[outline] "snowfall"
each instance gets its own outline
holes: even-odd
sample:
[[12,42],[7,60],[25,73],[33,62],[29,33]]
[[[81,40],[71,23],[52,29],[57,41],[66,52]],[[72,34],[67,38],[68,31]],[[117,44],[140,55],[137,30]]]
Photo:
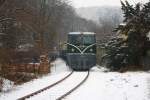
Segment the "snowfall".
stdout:
[[[150,72],[129,72],[123,73],[111,72],[107,72],[105,68],[98,66],[96,66],[91,69],[91,71],[90,75],[86,82],[82,85],[76,90],[68,96],[63,99],[65,100],[150,100]],[[15,86],[10,90],[6,92],[0,93],[0,100],[15,100],[26,95],[36,91],[50,85],[51,84],[59,80],[70,73],[70,71],[63,60],[59,59],[57,59],[54,63],[53,61],[53,66],[51,69],[51,73],[47,75],[38,78],[24,84]],[[79,83],[86,76],[87,72],[75,72],[67,79],[61,83],[45,91],[40,93],[37,95],[30,98],[28,99],[31,100],[56,100],[57,98],[65,93],[71,89]]]

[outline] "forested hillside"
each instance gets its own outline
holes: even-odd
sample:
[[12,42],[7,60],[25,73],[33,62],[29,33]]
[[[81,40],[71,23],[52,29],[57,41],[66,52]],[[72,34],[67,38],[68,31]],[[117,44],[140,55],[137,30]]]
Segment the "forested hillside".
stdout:
[[66,42],[66,37],[68,32],[75,31],[90,31],[95,32],[98,30],[98,26],[92,21],[87,20],[78,16],[76,13],[74,8],[70,5],[69,5],[67,1],[61,0],[7,0],[0,0],[0,75],[13,81],[16,81],[22,72],[33,73],[38,73],[34,70],[30,69],[30,65],[28,69],[27,64],[33,62],[39,62],[41,54],[47,55],[53,52],[58,52],[60,48],[60,44]]
[[120,7],[116,6],[101,6],[99,7],[89,7],[77,8],[76,10],[77,14],[83,18],[87,18],[86,19],[94,21],[94,22],[100,26],[99,30],[99,34],[97,34],[98,38],[98,40],[102,40],[108,36],[113,35],[112,31],[113,31],[114,28],[122,22],[123,18],[122,12]]

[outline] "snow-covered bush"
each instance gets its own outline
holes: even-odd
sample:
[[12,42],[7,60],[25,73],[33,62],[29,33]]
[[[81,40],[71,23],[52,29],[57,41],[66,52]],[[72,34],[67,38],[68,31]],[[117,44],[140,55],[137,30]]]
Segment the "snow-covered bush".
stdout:
[[105,66],[111,69],[112,70],[118,70],[122,67],[124,67],[127,63],[127,56],[128,58],[127,49],[128,47],[127,46],[123,46],[123,40],[120,38],[115,38],[113,39],[109,42],[107,43],[105,49],[106,47],[106,56],[105,54],[102,58],[102,63],[106,65]]
[[[119,70],[124,67],[131,66],[142,66],[142,61],[148,49],[150,49],[150,48],[147,48],[147,42],[149,42],[147,35],[150,30],[150,1],[147,3],[141,6],[139,3],[134,6],[129,4],[126,0],[125,3],[121,1],[122,7],[122,9],[124,13],[124,25],[119,25],[119,27],[115,29],[118,32],[119,36],[115,38],[111,39],[111,41],[106,44],[106,54],[103,58],[105,62],[106,66],[113,70]],[[121,39],[120,37],[121,35]]]

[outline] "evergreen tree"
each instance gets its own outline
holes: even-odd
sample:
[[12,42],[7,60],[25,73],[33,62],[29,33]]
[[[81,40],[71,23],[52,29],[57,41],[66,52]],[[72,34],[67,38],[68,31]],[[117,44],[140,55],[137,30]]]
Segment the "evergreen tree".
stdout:
[[121,40],[117,41],[120,37],[115,39],[115,41],[113,41],[112,40],[111,45],[107,45],[106,50],[107,48],[107,52],[105,53],[108,55],[103,58],[107,58],[107,66],[113,70],[117,70],[123,67],[130,66],[140,66],[141,64],[142,59],[145,54],[147,50],[145,47],[146,47],[146,44],[148,41],[147,35],[150,30],[150,1],[147,3],[143,5],[142,5],[139,3],[134,6],[129,4],[128,1],[125,1],[125,3],[121,1],[122,7],[122,9],[124,13],[124,22],[123,20],[124,25],[119,25],[119,27],[115,29],[118,33],[120,35],[125,37],[127,38],[122,38]]

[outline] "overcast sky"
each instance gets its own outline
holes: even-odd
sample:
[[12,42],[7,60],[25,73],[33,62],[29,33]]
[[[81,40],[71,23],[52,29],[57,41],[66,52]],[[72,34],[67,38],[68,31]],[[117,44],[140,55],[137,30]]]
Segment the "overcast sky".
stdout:
[[[120,0],[68,0],[72,2],[70,3],[76,8],[84,7],[99,6],[120,6]],[[127,0],[131,3],[134,4],[138,2],[147,2],[150,0]],[[122,0],[124,1],[126,0]]]

